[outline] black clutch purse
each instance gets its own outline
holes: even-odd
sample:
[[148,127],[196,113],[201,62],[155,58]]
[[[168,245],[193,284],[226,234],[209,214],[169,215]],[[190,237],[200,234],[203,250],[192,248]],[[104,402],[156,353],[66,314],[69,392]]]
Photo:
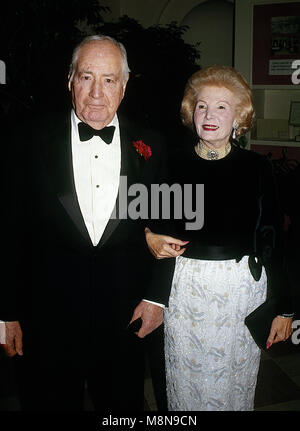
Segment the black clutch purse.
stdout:
[[266,349],[266,343],[269,335],[272,322],[274,318],[278,315],[277,308],[278,307],[277,300],[273,297],[271,297],[268,299],[245,318],[245,325],[246,325],[258,347],[264,350]]

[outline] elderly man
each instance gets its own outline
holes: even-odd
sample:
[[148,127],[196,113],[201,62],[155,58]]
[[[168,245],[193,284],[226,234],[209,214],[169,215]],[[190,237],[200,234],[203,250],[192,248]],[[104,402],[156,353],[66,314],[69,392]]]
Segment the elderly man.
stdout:
[[[86,39],[74,50],[68,84],[72,97],[73,108],[65,118],[60,114],[41,120],[35,118],[35,130],[21,131],[22,146],[17,148],[12,192],[15,217],[11,221],[16,265],[10,273],[18,290],[10,289],[1,305],[0,318],[6,321],[7,339],[5,348],[9,356],[17,354],[17,368],[21,377],[20,398],[24,409],[51,410],[82,410],[85,383],[88,388],[96,410],[112,409],[143,410],[144,350],[144,337],[159,327],[163,319],[163,304],[167,304],[169,291],[150,282],[153,265],[158,265],[146,248],[144,240],[144,226],[141,220],[134,220],[117,210],[124,205],[122,178],[128,186],[138,183],[149,185],[158,181],[162,157],[160,137],[149,130],[140,130],[134,122],[125,123],[116,113],[124,95],[129,75],[126,52],[122,44],[106,36],[94,36]],[[141,328],[134,333],[126,329],[129,323],[139,318],[143,319]],[[126,196],[129,206],[131,197]]]

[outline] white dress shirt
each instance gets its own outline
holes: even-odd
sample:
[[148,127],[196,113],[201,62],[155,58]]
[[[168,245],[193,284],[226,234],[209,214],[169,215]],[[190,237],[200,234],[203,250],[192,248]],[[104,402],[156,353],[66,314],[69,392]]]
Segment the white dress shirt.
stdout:
[[6,342],[6,330],[5,323],[2,321],[0,321],[0,344],[5,344]]
[[89,141],[80,141],[78,130],[78,123],[81,121],[72,109],[71,117],[72,131],[72,156],[75,186],[80,209],[92,243],[95,246],[99,243],[114,208],[117,197],[119,186],[121,162],[121,154],[119,124],[116,114],[109,126],[115,126],[115,130],[112,142],[108,145],[98,136],[93,136]]

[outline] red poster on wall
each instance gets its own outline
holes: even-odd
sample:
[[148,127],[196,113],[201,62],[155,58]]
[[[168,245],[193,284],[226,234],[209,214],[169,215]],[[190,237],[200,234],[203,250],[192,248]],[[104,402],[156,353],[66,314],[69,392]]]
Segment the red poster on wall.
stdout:
[[300,60],[300,2],[292,2],[281,4],[254,5],[253,12],[253,54],[252,77],[252,84],[261,85],[274,85],[292,84],[291,77],[294,70],[292,67],[294,60]]

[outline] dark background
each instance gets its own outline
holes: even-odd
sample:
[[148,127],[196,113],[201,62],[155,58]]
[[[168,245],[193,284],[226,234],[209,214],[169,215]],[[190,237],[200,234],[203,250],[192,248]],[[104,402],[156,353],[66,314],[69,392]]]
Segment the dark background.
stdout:
[[[6,85],[0,85],[0,114],[2,121],[15,123],[21,118],[38,113],[61,109],[70,101],[67,89],[67,76],[73,48],[87,35],[101,33],[114,37],[125,45],[128,55],[128,60],[131,73],[126,95],[120,109],[128,115],[147,123],[152,127],[161,128],[175,137],[180,126],[179,110],[184,86],[189,76],[200,67],[195,62],[200,58],[199,47],[190,45],[183,41],[182,36],[187,28],[183,26],[179,26],[174,22],[164,27],[157,25],[145,28],[135,19],[124,16],[114,23],[104,22],[105,14],[109,11],[104,2],[99,5],[98,0],[40,0],[22,1],[18,0],[13,2],[6,2],[1,5],[0,26],[0,59],[6,63]],[[78,27],[78,22],[85,22],[84,26]]]

